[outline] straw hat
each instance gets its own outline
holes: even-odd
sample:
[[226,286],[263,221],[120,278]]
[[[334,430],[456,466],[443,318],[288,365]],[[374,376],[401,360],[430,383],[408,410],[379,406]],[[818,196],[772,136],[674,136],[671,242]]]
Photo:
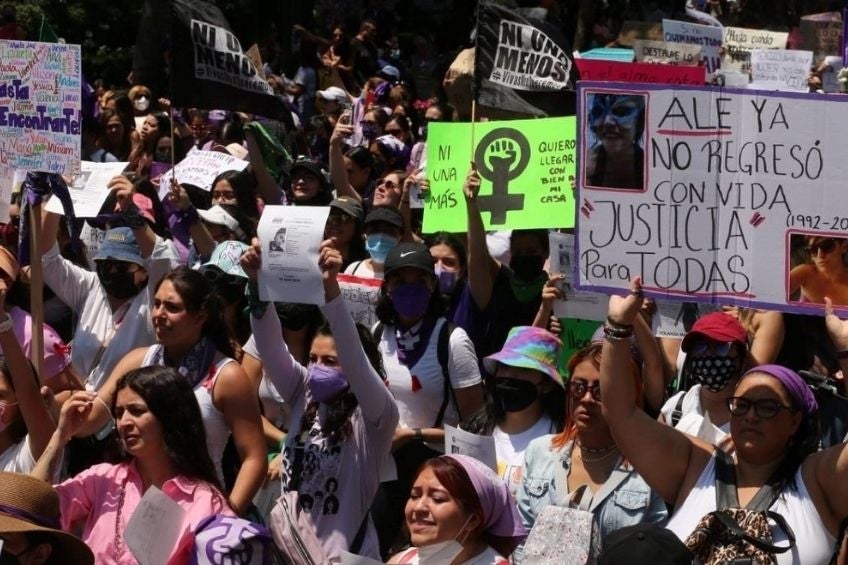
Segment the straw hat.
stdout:
[[50,485],[33,477],[16,473],[0,472],[0,533],[46,532],[51,534],[55,545],[53,553],[48,561],[49,564],[69,563],[87,565],[94,563],[94,557],[91,551],[82,540],[60,529],[60,506],[58,494]]

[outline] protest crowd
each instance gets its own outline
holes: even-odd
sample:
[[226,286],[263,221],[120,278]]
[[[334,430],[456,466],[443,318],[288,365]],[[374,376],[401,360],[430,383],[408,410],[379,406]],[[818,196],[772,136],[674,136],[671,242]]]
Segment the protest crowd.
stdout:
[[[848,562],[848,385],[848,223],[838,196],[848,159],[837,135],[848,79],[841,2],[637,1],[445,2],[315,1],[312,17],[290,22],[291,49],[272,36],[242,47],[219,8],[202,0],[167,0],[168,17],[145,11],[128,83],[110,84],[90,75],[75,46],[26,34],[6,9],[0,34],[0,564],[395,563],[486,565],[568,563],[830,564]],[[154,37],[164,20],[171,29],[169,39]]]

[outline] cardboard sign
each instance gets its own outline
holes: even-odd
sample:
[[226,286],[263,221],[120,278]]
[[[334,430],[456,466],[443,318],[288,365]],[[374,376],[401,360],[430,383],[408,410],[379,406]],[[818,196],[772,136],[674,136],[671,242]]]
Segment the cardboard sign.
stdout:
[[705,81],[705,71],[703,67],[665,65],[646,63],[625,63],[613,61],[582,59],[575,60],[583,80],[622,82],[640,83],[704,85]]
[[0,40],[0,165],[25,170],[77,175],[80,165],[81,89],[81,63],[80,46],[74,45]]
[[379,279],[359,277],[340,273],[337,278],[349,312],[356,322],[371,328],[377,323],[376,306],[380,298],[380,290],[383,281]]
[[[848,252],[848,194],[843,188],[848,169],[848,146],[841,139],[848,112],[844,97],[836,95],[770,92],[702,87],[675,87],[581,82],[578,94],[580,129],[578,244],[578,287],[615,293],[628,288],[632,277],[641,275],[646,292],[657,297],[676,297],[699,302],[722,303],[794,312],[822,312],[824,295],[829,296],[843,315],[848,313],[848,285],[836,283],[848,270],[842,255]],[[618,117],[617,139],[607,142],[597,128],[599,118],[609,113]],[[630,157],[617,140],[629,132],[634,136],[643,131],[636,154]],[[630,181],[621,175],[628,170],[627,158],[633,161]],[[616,162],[613,171],[602,164]]]
[[752,80],[750,87],[756,89],[807,92],[807,78],[813,59],[813,53],[809,51],[785,50],[764,50],[756,49],[751,54]]
[[801,42],[800,48],[813,51],[816,63],[823,61],[827,56],[841,54],[843,31],[842,15],[838,12],[827,12],[823,13],[802,16],[799,27]]
[[229,154],[216,151],[204,151],[193,149],[174,168],[162,173],[159,179],[159,188],[158,192],[160,199],[164,199],[170,189],[171,179],[175,178],[180,184],[190,184],[211,192],[214,179],[220,174],[227,171],[242,171],[248,166],[248,161],[237,158]]
[[663,40],[667,42],[697,45],[701,47],[701,62],[707,69],[709,73],[713,73],[721,67],[721,48],[724,37],[723,28],[665,19],[663,19]]
[[426,234],[439,231],[464,232],[467,226],[466,207],[463,186],[471,161],[475,162],[482,181],[478,201],[486,230],[571,227],[574,221],[574,205],[571,185],[575,169],[575,117],[563,117],[532,120],[518,120],[503,122],[482,122],[474,125],[473,147],[471,123],[431,123],[428,130],[427,155],[427,172],[430,188],[426,201],[423,230]]
[[636,61],[647,63],[659,63],[692,66],[697,66],[701,60],[701,47],[697,45],[659,41],[636,40],[633,47]]
[[732,27],[725,27],[723,46],[725,51],[722,61],[722,68],[750,72],[751,60],[751,52],[756,49],[785,49],[788,38],[788,33]]
[[581,349],[589,345],[594,334],[601,325],[599,321],[570,318],[561,318],[560,323],[562,331],[559,337],[562,343],[560,359],[559,364],[560,372],[567,380],[570,376],[567,370],[567,364],[572,355]]

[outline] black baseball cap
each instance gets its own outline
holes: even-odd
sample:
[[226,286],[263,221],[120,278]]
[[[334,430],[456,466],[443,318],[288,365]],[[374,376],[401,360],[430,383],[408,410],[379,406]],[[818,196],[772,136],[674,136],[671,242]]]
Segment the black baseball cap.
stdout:
[[345,196],[335,198],[328,206],[339,210],[345,214],[356,219],[358,223],[363,221],[364,212],[360,203],[352,198]]
[[597,559],[597,565],[611,565],[625,563],[649,563],[657,565],[690,565],[694,557],[679,538],[671,531],[655,524],[647,523],[642,523],[619,529],[609,534],[604,541],[604,547]]
[[365,218],[364,224],[367,225],[374,222],[385,222],[395,226],[402,230],[404,229],[404,220],[400,213],[396,208],[389,206],[374,206]]
[[404,242],[398,244],[389,251],[384,265],[385,275],[386,279],[394,272],[400,269],[408,267],[419,269],[435,277],[434,266],[435,261],[426,245],[420,243]]

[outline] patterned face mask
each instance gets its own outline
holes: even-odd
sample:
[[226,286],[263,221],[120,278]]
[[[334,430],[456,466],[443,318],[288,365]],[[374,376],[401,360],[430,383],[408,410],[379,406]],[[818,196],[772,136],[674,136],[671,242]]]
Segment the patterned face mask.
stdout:
[[738,371],[736,359],[725,356],[702,356],[688,359],[690,373],[694,380],[712,392],[718,392],[724,389],[728,384],[732,380],[738,376]]

